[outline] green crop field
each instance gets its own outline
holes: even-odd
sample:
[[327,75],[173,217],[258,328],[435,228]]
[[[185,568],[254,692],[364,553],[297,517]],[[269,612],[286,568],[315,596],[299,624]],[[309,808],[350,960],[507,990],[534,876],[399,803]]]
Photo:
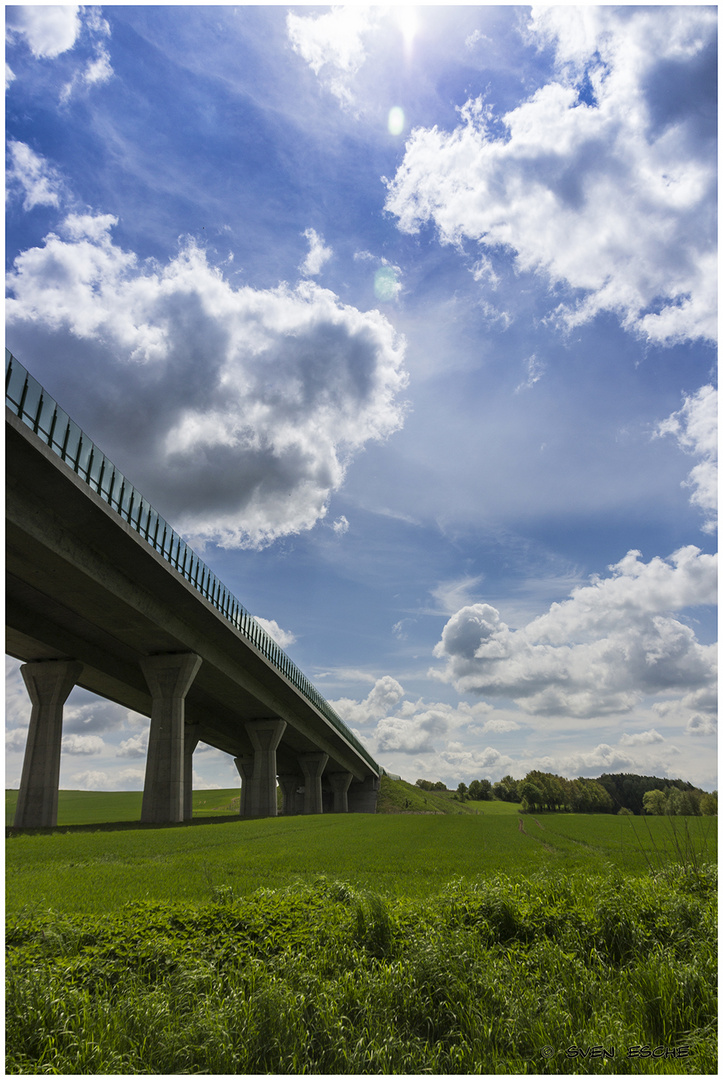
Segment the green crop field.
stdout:
[[717,818],[637,818],[609,815],[519,815],[517,806],[501,803],[458,803],[444,792],[413,810],[414,788],[390,782],[387,813],[243,820],[233,815],[236,792],[196,792],[193,824],[170,827],[100,825],[93,817],[122,823],[138,794],[62,793],[64,829],[10,834],[6,843],[7,982],[6,1073],[127,1074],[211,1074],[716,1073],[716,888]]

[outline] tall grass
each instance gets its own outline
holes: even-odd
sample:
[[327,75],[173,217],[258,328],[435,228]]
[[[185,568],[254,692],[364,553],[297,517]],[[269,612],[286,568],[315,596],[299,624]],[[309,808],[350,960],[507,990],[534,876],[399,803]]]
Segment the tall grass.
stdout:
[[[659,1072],[701,1074],[716,1073],[716,874],[702,863],[694,880],[680,867],[645,876],[542,873],[526,881],[497,874],[488,880],[454,881],[427,900],[385,896],[328,877],[238,898],[230,885],[214,886],[202,905],[133,902],[108,915],[86,916],[47,912],[15,916],[7,934],[7,1073],[415,1074]],[[646,1046],[688,1056],[629,1058],[628,1049]],[[589,1057],[601,1047],[615,1057]]]

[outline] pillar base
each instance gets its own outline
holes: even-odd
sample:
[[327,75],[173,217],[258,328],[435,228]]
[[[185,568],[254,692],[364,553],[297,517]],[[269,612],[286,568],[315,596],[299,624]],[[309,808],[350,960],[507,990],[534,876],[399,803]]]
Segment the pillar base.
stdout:
[[245,816],[251,818],[277,816],[276,772],[276,751],[287,725],[285,721],[277,718],[271,718],[266,720],[250,721],[245,726],[254,750],[254,767],[245,804]]
[[185,697],[201,665],[201,659],[196,653],[170,654],[148,657],[141,661],[141,667],[152,695],[152,709],[141,816],[142,823],[170,823],[183,821],[185,810]]
[[81,673],[84,665],[74,661],[42,661],[23,665],[20,670],[32,703],[32,708],[19,791],[14,818],[14,826],[22,828],[57,826],[57,810],[62,736],[63,706]]

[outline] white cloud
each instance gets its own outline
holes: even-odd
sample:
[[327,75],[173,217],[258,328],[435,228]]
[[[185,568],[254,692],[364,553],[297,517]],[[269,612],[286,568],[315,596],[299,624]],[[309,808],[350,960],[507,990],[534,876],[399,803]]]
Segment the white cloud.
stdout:
[[475,575],[438,583],[430,592],[433,597],[437,602],[440,611],[446,614],[452,614],[461,607],[473,603],[473,595],[478,593],[480,584],[484,579],[484,575]]
[[664,741],[662,736],[653,728],[647,731],[631,734],[623,733],[619,740],[619,745],[624,746],[650,745],[650,744]]
[[128,768],[123,770],[108,772],[101,770],[90,770],[69,776],[68,786],[74,790],[103,791],[119,791],[138,790],[143,788],[145,774],[144,770]]
[[658,343],[715,337],[717,300],[715,234],[716,171],[714,101],[709,96],[715,81],[716,12],[705,8],[554,7],[534,10],[529,32],[533,42],[556,49],[556,78],[502,118],[507,133],[498,136],[490,109],[479,97],[460,108],[461,122],[452,132],[417,127],[408,141],[404,160],[389,185],[386,209],[398,217],[400,230],[412,234],[427,222],[434,224],[441,243],[460,245],[466,240],[515,252],[517,269],[544,274],[550,282],[573,289],[573,295],[556,309],[555,317],[569,328],[590,320],[599,312],[614,312],[624,327]]
[[291,645],[296,641],[296,637],[292,632],[282,629],[275,620],[268,620],[258,616],[254,616],[255,621],[265,630],[282,649],[284,649]]
[[332,523],[332,528],[336,536],[340,537],[346,534],[349,529],[349,522],[345,515],[342,515],[341,517]]
[[24,752],[28,733],[27,728],[15,728],[7,731],[5,740],[6,752]]
[[640,553],[633,551],[611,569],[611,576],[573,590],[571,598],[516,631],[510,628],[491,604],[476,604],[464,607],[448,621],[433,654],[446,662],[443,670],[429,673],[454,684],[458,691],[515,700],[527,713],[551,717],[588,717],[628,712],[646,695],[683,695],[715,686],[716,647],[700,645],[692,629],[672,616],[686,607],[715,603],[717,558],[690,546],[675,552],[667,561],[656,557],[646,564],[640,561]]
[[83,69],[76,72],[71,80],[64,86],[60,96],[61,102],[67,102],[73,93],[80,88],[89,88],[101,84],[110,80],[114,74],[108,51],[103,45],[97,45],[95,56],[89,60]]
[[402,425],[404,407],[397,398],[408,378],[402,367],[405,344],[380,311],[361,312],[311,281],[264,290],[232,286],[190,240],[166,266],[140,260],[114,243],[110,231],[117,221],[110,215],[72,214],[40,246],[20,253],[8,278],[7,324],[52,330],[59,340],[88,342],[84,364],[102,363],[102,382],[114,392],[91,422],[104,433],[104,449],[113,458],[115,433],[125,462],[124,471],[150,499],[162,492],[161,511],[193,542],[215,541],[224,546],[259,547],[281,536],[309,529],[325,515],[329,496],[342,485],[351,458],[370,440],[383,440]]
[[718,483],[717,460],[718,427],[717,404],[717,389],[711,385],[701,387],[694,395],[684,397],[683,407],[660,423],[656,432],[657,436],[674,435],[681,449],[702,460],[690,471],[686,484],[694,490],[690,501],[702,509],[706,516],[703,531],[714,532],[717,525],[717,493]]
[[686,733],[693,735],[702,735],[706,736],[715,735],[717,731],[717,722],[715,717],[706,716],[696,713],[688,721],[686,727]]
[[376,24],[377,16],[373,9],[359,6],[340,6],[320,15],[297,15],[289,12],[286,22],[288,36],[293,49],[306,61],[325,87],[345,105],[350,105],[353,100],[351,85],[353,78],[367,58],[364,37]]
[[325,264],[333,255],[333,249],[325,246],[323,237],[319,236],[313,228],[308,228],[303,234],[309,242],[309,251],[304,261],[299,268],[303,276],[314,276],[319,274]]
[[482,728],[482,733],[493,733],[500,734],[519,729],[520,725],[513,720],[501,718],[493,718],[485,722]]
[[20,35],[24,37],[33,55],[38,58],[53,58],[73,48],[81,29],[80,6],[76,5],[20,5],[6,8],[8,36],[12,38]]
[[145,758],[148,746],[149,731],[147,730],[137,735],[131,736],[129,739],[121,741],[116,752],[118,757],[138,757]]
[[102,753],[106,748],[102,738],[95,735],[82,735],[70,733],[63,735],[62,742],[62,752],[71,755],[93,755]]
[[59,174],[43,157],[39,155],[23,142],[10,140],[8,145],[9,157],[9,164],[6,175],[6,183],[9,193],[17,189],[23,196],[23,208],[27,211],[41,205],[59,206],[63,184]]
[[539,360],[534,352],[525,362],[524,365],[526,372],[526,378],[515,389],[516,393],[534,386],[542,377],[546,368],[544,362]]

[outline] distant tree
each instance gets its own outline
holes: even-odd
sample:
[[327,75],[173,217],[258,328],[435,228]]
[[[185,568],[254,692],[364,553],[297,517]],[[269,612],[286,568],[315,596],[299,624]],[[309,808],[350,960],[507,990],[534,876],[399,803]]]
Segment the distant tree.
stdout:
[[526,779],[518,786],[518,792],[521,797],[523,811],[531,812],[536,812],[542,809],[544,802],[544,795],[540,788],[531,780]]
[[643,811],[648,814],[659,815],[665,813],[667,801],[666,793],[662,790],[658,789],[653,789],[645,792],[642,799]]
[[469,798],[476,801],[489,800],[493,798],[491,782],[486,778],[481,780],[474,780],[470,783],[468,791]]
[[677,802],[676,813],[680,815],[691,816],[696,816],[700,813],[699,808],[701,797],[694,791],[679,791],[677,794]]
[[700,814],[707,816],[712,816],[717,815],[717,793],[709,793],[707,792],[702,795],[700,802]]
[[463,782],[459,782],[456,792],[456,798],[460,801],[464,801],[469,798],[467,785]]
[[632,811],[625,807],[622,807],[617,811],[618,815],[627,816],[634,816]]
[[414,785],[425,791],[447,790],[445,785],[442,781],[434,782],[423,779],[417,779]]

